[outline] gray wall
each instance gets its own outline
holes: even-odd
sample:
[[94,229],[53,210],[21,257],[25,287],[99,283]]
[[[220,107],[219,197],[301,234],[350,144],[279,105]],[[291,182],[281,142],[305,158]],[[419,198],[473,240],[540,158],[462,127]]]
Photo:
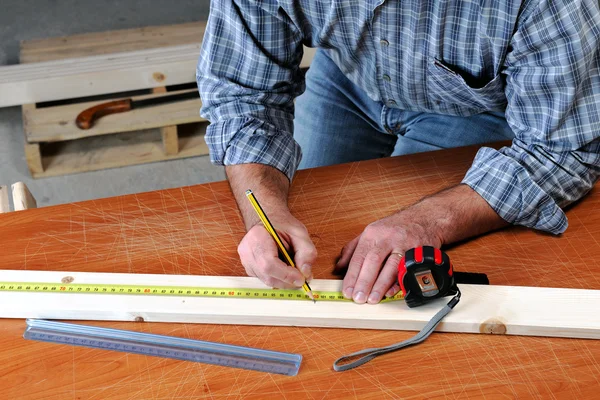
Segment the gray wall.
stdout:
[[0,0],[0,65],[18,63],[19,40],[60,36],[117,29],[124,29],[155,25],[182,23],[206,19],[208,15],[209,0],[70,0]]

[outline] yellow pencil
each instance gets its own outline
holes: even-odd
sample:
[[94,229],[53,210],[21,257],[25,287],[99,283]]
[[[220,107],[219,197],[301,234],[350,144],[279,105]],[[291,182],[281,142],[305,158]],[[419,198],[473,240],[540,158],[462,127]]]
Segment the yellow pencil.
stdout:
[[[297,268],[294,262],[288,253],[286,249],[274,228],[258,202],[252,191],[250,189],[245,192],[247,197],[251,203],[257,214],[261,220],[265,228],[271,235],[277,244],[279,249],[283,255],[290,266]],[[305,291],[309,298],[316,302],[315,298],[309,285],[305,282],[302,287]]]

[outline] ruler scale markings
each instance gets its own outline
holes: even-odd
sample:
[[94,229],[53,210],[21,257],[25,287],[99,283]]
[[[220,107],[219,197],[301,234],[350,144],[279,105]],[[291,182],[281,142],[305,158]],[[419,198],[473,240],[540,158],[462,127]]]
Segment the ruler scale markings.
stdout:
[[124,352],[225,366],[293,376],[297,375],[302,359],[301,355],[260,349],[160,335],[67,323],[42,320],[28,319],[26,331],[23,336],[26,339],[55,343]]
[[[253,289],[175,286],[131,285],[103,284],[52,283],[44,282],[0,282],[0,292],[62,293],[125,295],[172,296],[239,298],[299,300],[312,301],[303,291],[291,289]],[[344,297],[341,292],[314,291],[315,300],[324,301],[341,301],[348,302],[352,301]],[[381,300],[385,302],[402,300],[402,295],[400,291],[397,295]]]

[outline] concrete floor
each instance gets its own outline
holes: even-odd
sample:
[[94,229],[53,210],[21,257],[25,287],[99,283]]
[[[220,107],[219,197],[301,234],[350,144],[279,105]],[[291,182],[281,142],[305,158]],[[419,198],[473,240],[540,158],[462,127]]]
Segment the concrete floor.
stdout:
[[[8,185],[17,181],[25,182],[37,200],[39,206],[45,206],[189,185],[225,179],[222,167],[212,166],[207,156],[177,160],[49,178],[32,179],[28,171],[23,150],[24,140],[20,107],[0,108],[0,184]],[[2,9],[0,13],[0,65],[18,63],[19,40],[69,35],[80,33],[188,22],[207,19],[209,0],[108,0],[100,1],[56,0],[2,0]]]

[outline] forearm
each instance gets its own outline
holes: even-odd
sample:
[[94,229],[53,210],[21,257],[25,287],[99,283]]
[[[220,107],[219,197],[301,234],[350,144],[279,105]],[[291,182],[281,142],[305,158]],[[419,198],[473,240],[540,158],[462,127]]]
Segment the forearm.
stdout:
[[267,215],[272,216],[289,213],[287,202],[290,184],[287,176],[275,168],[267,165],[259,164],[240,164],[228,166],[225,169],[229,183],[243,218],[247,230],[257,224],[260,220],[245,195],[246,190],[251,189],[254,193]]
[[405,210],[404,213],[413,221],[421,225],[424,229],[434,233],[440,244],[449,244],[504,227],[509,224],[499,216],[479,194],[466,185],[461,184],[424,198],[419,202]]

